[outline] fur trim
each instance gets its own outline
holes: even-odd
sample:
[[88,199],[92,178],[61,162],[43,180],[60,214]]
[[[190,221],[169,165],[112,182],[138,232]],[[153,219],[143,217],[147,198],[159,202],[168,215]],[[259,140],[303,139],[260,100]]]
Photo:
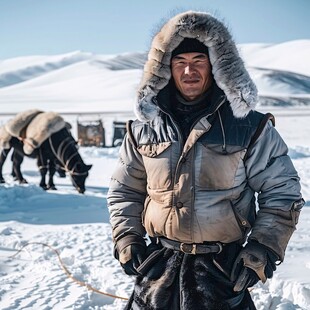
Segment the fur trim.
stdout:
[[237,254],[236,250],[240,249],[237,245],[232,243],[228,245],[229,251],[225,248],[223,253],[217,256],[217,263],[224,272],[223,272],[215,265],[211,255],[196,255],[186,254],[166,248],[158,250],[152,250],[153,244],[149,246],[147,251],[151,252],[139,268],[142,273],[136,280],[133,293],[125,308],[126,310],[139,309],[147,310],[156,309],[174,309],[191,310],[196,309],[219,310],[242,309],[254,309],[251,299],[247,290],[244,294],[237,294],[232,291],[233,283],[229,280],[225,274],[229,272]]
[[153,119],[158,113],[158,108],[155,99],[157,95],[168,83],[171,77],[171,73],[170,64],[172,51],[186,38],[196,38],[208,47],[213,76],[217,84],[224,92],[231,105],[234,116],[239,118],[244,117],[256,106],[257,100],[257,91],[256,87],[245,68],[230,34],[224,24],[209,14],[201,12],[188,11],[175,16],[168,21],[154,37],[148,56],[147,62],[145,63],[143,77],[138,92],[138,97],[135,112],[138,118],[143,121],[148,121]]
[[47,139],[54,133],[66,127],[66,123],[62,117],[58,114],[54,112],[44,112],[37,115],[31,122],[28,126],[26,130],[26,136],[24,140],[24,145],[23,149],[25,154],[29,155],[33,152],[35,148],[37,148]]
[[30,109],[32,110],[27,110],[17,114],[14,118],[9,120],[5,125],[5,129],[6,129],[8,133],[14,137],[21,138],[23,129],[31,122],[33,118],[37,116],[40,113],[42,113],[42,111],[35,109]]

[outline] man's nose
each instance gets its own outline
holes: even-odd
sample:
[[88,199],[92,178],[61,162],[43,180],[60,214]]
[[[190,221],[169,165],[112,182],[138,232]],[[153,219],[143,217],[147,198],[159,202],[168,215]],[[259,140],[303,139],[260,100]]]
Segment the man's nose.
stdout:
[[193,72],[193,69],[191,65],[189,64],[187,64],[184,70],[184,74],[189,75]]

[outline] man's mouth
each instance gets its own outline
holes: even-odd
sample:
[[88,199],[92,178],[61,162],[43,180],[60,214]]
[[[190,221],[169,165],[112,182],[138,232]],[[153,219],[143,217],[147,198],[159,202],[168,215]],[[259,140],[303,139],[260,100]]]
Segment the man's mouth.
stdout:
[[194,84],[199,82],[199,79],[189,79],[187,80],[183,80],[183,83],[188,84]]

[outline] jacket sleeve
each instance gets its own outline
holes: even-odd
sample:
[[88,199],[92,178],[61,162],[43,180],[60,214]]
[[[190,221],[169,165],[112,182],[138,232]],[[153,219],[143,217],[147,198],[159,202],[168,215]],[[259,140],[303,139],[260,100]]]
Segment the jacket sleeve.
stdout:
[[144,202],[146,197],[146,175],[141,155],[137,151],[127,133],[120,149],[119,158],[116,168],[111,178],[107,197],[110,216],[110,222],[112,226],[113,239],[116,244],[116,249],[119,254],[126,246],[135,243],[140,243],[145,235],[145,231],[143,226],[141,217],[144,206]]
[[300,211],[304,203],[301,194],[301,188],[298,175],[288,154],[288,148],[279,134],[269,121],[262,133],[253,146],[245,163],[246,170],[250,187],[257,193],[258,213],[248,240],[255,240],[271,249],[278,255],[280,260],[283,261],[286,247],[292,234],[296,228]]

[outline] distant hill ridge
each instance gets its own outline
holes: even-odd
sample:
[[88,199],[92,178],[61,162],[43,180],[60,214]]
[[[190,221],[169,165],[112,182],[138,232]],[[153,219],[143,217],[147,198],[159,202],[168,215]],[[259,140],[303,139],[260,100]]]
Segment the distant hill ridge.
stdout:
[[[112,101],[121,103],[126,110],[132,109],[132,103],[135,97],[135,91],[140,80],[144,64],[147,58],[147,52],[139,52],[125,53],[118,55],[101,55],[76,51],[71,53],[48,56],[29,56],[13,58],[0,61],[0,104],[10,103],[13,110],[19,110],[18,104],[23,99],[33,103],[35,108],[43,101],[47,105],[52,101],[56,109],[62,110],[72,103],[79,103],[81,107],[89,100],[89,105],[84,108],[100,110]],[[310,40],[298,40],[275,44],[242,44],[238,47],[251,76],[258,87],[261,105],[269,105],[273,106],[284,105],[310,105]]]

